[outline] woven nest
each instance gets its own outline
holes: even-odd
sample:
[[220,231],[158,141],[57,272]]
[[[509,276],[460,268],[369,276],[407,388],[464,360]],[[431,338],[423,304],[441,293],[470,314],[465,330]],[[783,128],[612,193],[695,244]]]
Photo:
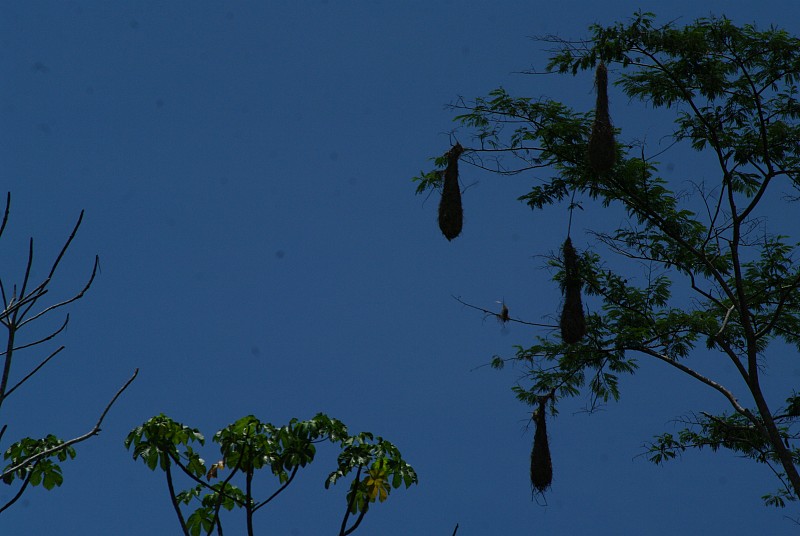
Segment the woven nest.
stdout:
[[463,222],[463,213],[460,188],[458,178],[458,160],[463,151],[462,147],[458,142],[447,152],[448,163],[444,173],[444,177],[442,194],[439,206],[438,219],[438,223],[441,231],[445,237],[449,240],[456,238],[461,233]]
[[533,420],[535,424],[535,432],[533,445],[531,455],[530,474],[531,484],[534,490],[540,493],[544,492],[551,486],[553,473],[552,464],[546,428],[546,400],[543,396],[538,409],[533,414]]
[[564,302],[559,323],[563,342],[574,344],[581,340],[586,334],[586,325],[581,295],[582,284],[577,253],[568,236],[562,247],[562,257],[565,273],[562,285],[562,289],[564,296]]
[[614,166],[616,159],[616,147],[612,123],[610,118],[607,88],[608,80],[607,68],[601,63],[597,66],[596,75],[597,99],[596,103],[595,116],[588,145],[588,157],[589,165],[593,172],[599,175],[609,172]]

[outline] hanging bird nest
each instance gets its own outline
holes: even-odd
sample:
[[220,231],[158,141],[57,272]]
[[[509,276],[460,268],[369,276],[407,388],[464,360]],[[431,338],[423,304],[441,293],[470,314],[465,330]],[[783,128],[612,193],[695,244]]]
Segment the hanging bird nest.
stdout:
[[574,344],[581,340],[586,334],[586,324],[581,296],[582,283],[577,252],[573,246],[570,237],[566,238],[562,248],[562,258],[564,265],[564,278],[562,284],[562,291],[564,295],[564,302],[560,319],[560,327],[562,340],[568,344]]
[[549,446],[546,427],[546,403],[549,397],[544,396],[540,398],[539,406],[533,413],[533,419],[535,426],[535,432],[533,445],[531,454],[530,473],[531,484],[533,489],[539,493],[543,493],[551,486],[553,473]]
[[616,158],[616,147],[612,123],[610,119],[607,87],[608,83],[608,75],[606,66],[602,62],[596,68],[596,81],[597,95],[595,116],[588,145],[588,159],[591,170],[598,175],[605,174],[613,168]]
[[445,237],[449,240],[456,238],[461,233],[463,221],[463,214],[460,188],[458,178],[458,160],[463,151],[463,147],[457,142],[447,153],[448,162],[444,174],[442,194],[439,206],[438,219],[438,223],[441,231]]

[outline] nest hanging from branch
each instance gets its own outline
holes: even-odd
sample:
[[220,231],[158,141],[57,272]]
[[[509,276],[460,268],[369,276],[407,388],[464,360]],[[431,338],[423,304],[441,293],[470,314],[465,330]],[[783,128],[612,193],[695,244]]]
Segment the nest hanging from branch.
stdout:
[[533,419],[535,426],[535,432],[533,445],[531,454],[530,473],[531,484],[534,490],[540,493],[545,491],[551,486],[553,473],[549,446],[546,427],[546,404],[548,396],[540,396],[539,406],[533,413]]
[[562,291],[564,295],[564,302],[559,323],[560,327],[562,340],[569,344],[574,344],[581,340],[586,333],[586,324],[582,302],[581,293],[582,284],[577,253],[572,244],[570,237],[566,238],[562,248],[562,258],[564,265],[564,277],[562,285]]
[[438,223],[441,231],[445,237],[449,240],[456,238],[461,233],[463,221],[463,214],[460,188],[458,178],[458,160],[463,151],[463,147],[457,142],[447,153],[448,164],[444,172],[444,180],[438,215]]
[[613,168],[616,158],[616,147],[612,123],[610,118],[607,87],[608,83],[608,75],[606,66],[601,62],[596,69],[596,79],[597,97],[594,122],[588,144],[588,159],[591,170],[598,175],[607,173]]

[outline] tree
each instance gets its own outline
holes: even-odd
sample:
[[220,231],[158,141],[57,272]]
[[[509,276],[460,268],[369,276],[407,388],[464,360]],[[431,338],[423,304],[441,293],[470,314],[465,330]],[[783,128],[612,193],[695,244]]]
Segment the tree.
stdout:
[[[321,413],[306,421],[291,420],[287,425],[278,427],[249,415],[218,431],[212,440],[219,445],[219,461],[208,465],[192,445],[204,445],[205,439],[199,430],[181,424],[162,414],[154,417],[131,431],[125,442],[126,449],[133,448],[133,459],[139,459],[152,470],[158,468],[164,471],[170,498],[183,534],[194,536],[223,532],[221,508],[230,511],[237,507],[244,511],[248,536],[254,535],[254,514],[287,489],[299,471],[315,460],[316,444],[327,441],[340,447],[336,469],[330,473],[324,484],[326,489],[354,472],[347,495],[339,536],[351,534],[358,528],[372,503],[386,501],[392,489],[418,483],[417,475],[413,468],[403,460],[398,449],[390,442],[366,431],[352,436],[342,422]],[[259,500],[254,489],[256,473],[261,470],[267,470],[278,479],[278,486],[267,498]],[[193,483],[193,487],[178,492],[175,487],[176,473]],[[197,506],[187,517],[182,510],[181,504]],[[231,483],[235,476],[245,481],[242,488]],[[211,480],[219,480],[224,470],[230,470],[226,478],[212,484]]]
[[[698,412],[684,420],[686,427],[676,436],[665,432],[648,445],[648,459],[659,464],[689,449],[726,449],[770,467],[779,481],[778,491],[763,495],[767,504],[781,506],[800,497],[797,419],[800,415],[800,394],[763,392],[762,368],[800,350],[800,267],[793,229],[768,230],[766,202],[783,204],[789,211],[800,198],[800,105],[796,83],[800,73],[800,41],[777,28],[761,30],[751,25],[737,26],[724,17],[699,19],[684,27],[657,23],[654,14],[638,12],[628,22],[590,28],[590,39],[573,41],[549,36],[540,39],[554,48],[546,71],[574,75],[594,68],[598,102],[592,112],[577,111],[556,100],[514,97],[500,87],[484,98],[453,103],[457,122],[471,135],[471,145],[460,134],[458,146],[435,160],[436,169],[415,177],[418,193],[442,187],[443,179],[458,170],[455,154],[472,166],[502,175],[536,175],[536,182],[520,200],[536,211],[565,202],[569,211],[622,208],[628,221],[612,230],[595,229],[587,233],[588,245],[579,252],[572,245],[575,231],[568,228],[561,254],[549,258],[565,297],[558,325],[547,326],[530,347],[518,346],[513,358],[492,360],[497,369],[510,360],[525,367],[523,381],[513,389],[520,400],[536,408],[534,422],[543,428],[545,410],[554,415],[560,400],[587,392],[592,404],[620,398],[619,374],[635,374],[640,359],[654,359],[719,393],[730,409],[720,414]],[[678,196],[659,174],[658,155],[642,140],[613,128],[605,89],[608,76],[631,100],[671,114],[673,145],[711,156],[718,173],[714,181],[695,180],[691,196]],[[746,387],[737,389],[701,372],[696,357],[707,352],[730,364]],[[537,435],[531,470],[532,483],[539,492],[547,489],[549,456]],[[518,321],[505,310],[496,316],[504,321]]]
[[[5,349],[0,353],[3,368],[0,380],[0,408],[8,398],[33,377],[66,347],[60,346],[46,356],[35,367],[23,362],[26,372],[18,373],[20,352],[48,343],[58,336],[68,325],[69,315],[53,330],[22,340],[23,329],[34,322],[40,322],[51,313],[57,311],[82,298],[92,285],[99,266],[99,259],[96,255],[88,281],[80,291],[65,300],[47,304],[39,303],[50,291],[57,270],[81,224],[83,216],[82,212],[59,253],[53,261],[45,278],[38,285],[32,282],[34,250],[34,241],[30,239],[24,273],[20,284],[9,285],[0,278],[0,293],[3,309],[0,313],[0,322],[6,329]],[[29,486],[43,486],[47,491],[62,485],[63,477],[60,463],[77,456],[74,445],[99,434],[106,415],[118,398],[136,377],[138,369],[110,400],[92,428],[85,433],[64,441],[52,434],[47,434],[40,438],[24,437],[6,448],[3,455],[6,464],[0,473],[0,477],[5,484],[19,486],[9,500],[0,505],[0,514],[18,501]],[[0,228],[1,237],[9,220],[11,196],[9,192],[6,199],[6,205]],[[8,417],[0,429],[0,443],[9,427]]]

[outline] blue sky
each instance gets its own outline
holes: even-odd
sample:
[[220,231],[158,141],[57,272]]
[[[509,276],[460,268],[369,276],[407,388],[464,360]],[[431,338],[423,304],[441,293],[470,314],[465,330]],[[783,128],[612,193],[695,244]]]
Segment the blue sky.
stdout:
[[[761,507],[760,496],[777,488],[768,470],[724,454],[687,453],[681,462],[657,468],[640,456],[644,440],[676,428],[672,420],[693,410],[724,409],[721,398],[660,365],[643,362],[639,374],[622,382],[622,400],[590,415],[580,411],[587,399],[567,401],[549,427],[555,476],[545,507],[531,501],[528,466],[533,431],[526,426],[528,411],[510,393],[520,371],[483,368],[493,355],[511,355],[513,345],[529,343],[535,333],[520,325],[503,326],[453,301],[452,294],[485,308],[504,298],[513,314],[535,322],[557,310],[560,295],[536,256],[557,249],[564,236],[564,210],[533,213],[515,199],[532,184],[527,177],[496,178],[462,166],[462,181],[467,184],[464,233],[449,244],[436,228],[436,197],[415,196],[411,178],[447,148],[452,115],[443,106],[458,96],[477,97],[500,85],[519,95],[556,97],[584,110],[593,103],[590,78],[518,74],[546,63],[545,46],[529,37],[548,34],[582,38],[591,22],[613,23],[640,9],[657,11],[663,21],[725,13],[737,22],[775,23],[799,34],[795,2],[562,2],[169,2],[6,2],[0,17],[0,151],[4,186],[13,196],[10,227],[0,244],[3,281],[18,281],[27,238],[34,235],[42,272],[83,208],[87,214],[53,293],[66,297],[83,283],[97,252],[102,270],[88,296],[72,308],[64,353],[3,406],[8,438],[52,432],[66,439],[89,430],[111,395],[136,367],[141,374],[109,415],[100,436],[79,446],[77,459],[64,466],[65,485],[52,493],[34,488],[0,520],[6,534],[177,534],[163,478],[132,459],[121,443],[129,430],[161,411],[210,435],[223,426],[249,413],[276,424],[322,411],[345,422],[352,431],[369,430],[394,442],[420,474],[420,486],[394,491],[388,502],[371,510],[356,535],[450,534],[459,522],[459,536],[499,534],[790,534],[798,528],[783,516],[798,513]],[[340,521],[345,489],[321,489],[333,461],[324,454],[257,522],[265,533],[296,536],[334,533]],[[612,90],[612,116],[625,135],[653,139],[665,123]],[[677,147],[663,158],[674,181],[714,177],[702,160]],[[775,362],[766,372],[781,401],[800,376],[800,367]],[[598,212],[575,221],[578,229],[613,221]],[[705,355],[707,369],[729,379],[729,372]],[[31,351],[16,373],[38,362]],[[210,462],[217,455],[211,444],[203,453]]]

